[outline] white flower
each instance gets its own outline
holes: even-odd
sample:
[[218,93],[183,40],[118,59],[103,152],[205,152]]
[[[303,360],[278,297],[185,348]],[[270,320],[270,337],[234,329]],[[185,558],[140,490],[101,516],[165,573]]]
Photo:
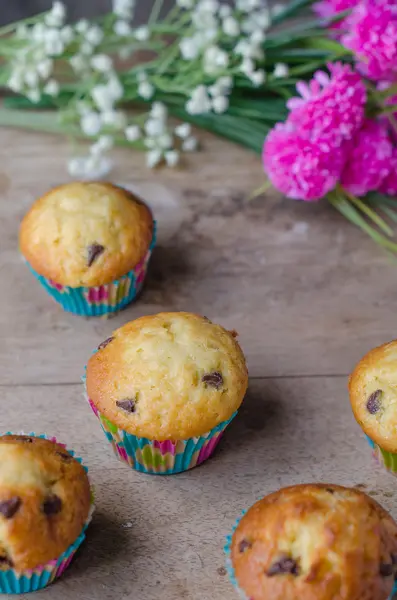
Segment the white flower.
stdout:
[[276,17],[283,13],[285,9],[285,7],[283,4],[277,3],[270,8],[271,14],[272,17]]
[[252,33],[250,39],[253,45],[261,45],[264,41],[266,39],[266,35],[262,30],[258,29]]
[[200,0],[200,1],[197,8],[202,11],[206,11],[213,14],[217,13],[219,9],[219,0]]
[[70,58],[70,63],[72,67],[76,72],[80,72],[84,70],[87,66],[87,61],[85,57],[79,54],[76,54]]
[[119,17],[123,19],[131,19],[135,6],[135,0],[113,0],[113,12]]
[[182,145],[182,150],[186,152],[192,152],[196,150],[198,146],[198,144],[197,139],[193,137],[190,137],[185,140],[184,141]]
[[166,107],[164,103],[160,102],[155,102],[152,106],[150,113],[153,118],[156,119],[164,121],[166,120],[168,112]]
[[238,22],[234,17],[230,16],[224,20],[222,24],[222,28],[225,34],[229,36],[234,37],[238,36],[240,32],[240,27]]
[[121,20],[117,20],[114,26],[114,30],[115,34],[121,37],[129,36],[130,35],[132,30],[131,27],[127,21]]
[[191,125],[188,123],[183,123],[176,127],[174,131],[176,136],[180,137],[181,139],[185,139],[189,137],[191,133]]
[[154,149],[150,151],[149,151],[146,156],[146,163],[149,168],[153,168],[159,164],[161,162],[163,155],[162,151],[159,149]]
[[148,75],[147,77],[147,73],[143,70],[142,70],[137,73],[137,81],[141,83],[142,82],[147,81]]
[[252,75],[255,69],[255,65],[251,58],[245,58],[241,64],[240,68],[243,73],[249,77]]
[[228,5],[221,5],[219,9],[219,16],[223,19],[224,19],[228,17],[232,14],[232,10],[230,6]]
[[90,104],[84,101],[80,100],[76,102],[75,106],[76,110],[79,115],[83,115],[86,114],[92,110]]
[[94,179],[94,180],[102,178],[108,175],[113,165],[112,161],[108,157],[104,157],[100,155],[94,155],[86,157],[76,157],[69,160],[68,165],[68,171],[71,176],[84,180]]
[[229,62],[229,58],[227,52],[216,46],[211,46],[206,49],[204,56],[204,69],[205,73],[212,75],[223,69],[227,67]]
[[223,96],[229,94],[233,84],[233,79],[229,76],[225,76],[218,79],[215,84],[209,87],[208,90],[211,96],[215,97],[218,96]]
[[31,34],[33,41],[37,42],[41,42],[44,41],[45,33],[46,33],[46,29],[43,23],[39,22],[33,26],[31,30]]
[[153,85],[148,81],[143,81],[139,84],[138,89],[138,93],[142,98],[146,99],[150,99],[153,95],[155,91],[155,89]]
[[54,28],[49,28],[45,30],[44,36],[44,40],[45,48],[47,55],[52,56],[58,56],[62,54],[64,50],[64,43],[61,38],[58,30]]
[[104,84],[98,84],[92,88],[91,92],[91,96],[94,102],[98,108],[102,111],[107,111],[112,110],[114,103],[114,99],[111,93],[110,93],[108,85]]
[[89,20],[83,19],[79,21],[78,21],[75,26],[75,30],[79,33],[82,34],[86,33],[90,26]]
[[119,130],[124,128],[126,124],[126,115],[121,111],[109,110],[101,113],[101,119],[103,124]]
[[271,26],[271,18],[269,10],[265,8],[255,15],[255,21],[257,26],[266,30]]
[[171,148],[173,144],[173,140],[172,136],[168,133],[163,133],[163,134],[156,138],[155,142],[157,146],[158,147],[165,150]]
[[178,165],[180,159],[180,155],[178,151],[174,150],[170,150],[170,151],[165,152],[165,160],[168,166],[173,167],[177,166],[177,163]]
[[182,56],[185,60],[193,60],[199,55],[200,51],[200,47],[197,43],[197,37],[186,37],[181,40],[179,45]]
[[24,79],[25,83],[30,87],[33,88],[37,87],[39,81],[39,77],[37,72],[32,69],[30,69],[25,72]]
[[59,27],[63,25],[66,15],[66,9],[64,3],[59,1],[55,1],[50,12],[46,14],[44,20],[46,24],[51,27]]
[[155,137],[159,136],[163,134],[165,130],[165,126],[164,121],[160,119],[150,118],[145,124],[145,131],[149,137]]
[[289,73],[289,69],[287,64],[283,63],[277,63],[275,66],[273,74],[275,78],[283,78],[287,77]]
[[129,125],[125,130],[125,136],[128,141],[133,142],[134,142],[140,139],[141,135],[141,131],[138,125]]
[[266,78],[266,74],[264,70],[259,70],[255,72],[251,74],[250,73],[250,78],[253,83],[257,86],[259,86],[264,83],[264,82]]
[[85,34],[85,37],[86,41],[94,46],[98,46],[102,41],[103,40],[104,34],[102,30],[99,26],[93,25],[88,30]]
[[81,44],[80,51],[83,55],[89,56],[93,54],[94,50],[94,46],[87,41],[86,41]]
[[238,10],[249,13],[253,11],[255,9],[260,7],[262,3],[262,0],[237,0],[236,2],[236,6]]
[[60,89],[59,83],[55,80],[54,79],[50,79],[44,87],[44,92],[48,95],[56,97],[59,93]]
[[218,96],[212,99],[212,107],[214,111],[215,112],[219,114],[226,112],[229,106],[229,99],[225,96]]
[[23,81],[22,77],[20,73],[14,72],[11,76],[7,83],[8,86],[11,90],[15,92],[19,92],[22,90],[23,86]]
[[134,34],[135,38],[139,41],[145,41],[149,39],[150,31],[149,33],[149,28],[145,26],[142,26],[135,30]]
[[80,121],[80,125],[82,130],[85,135],[92,137],[97,135],[101,129],[102,124],[100,115],[93,111],[92,111],[83,115]]
[[37,72],[40,76],[43,79],[47,79],[50,75],[52,71],[53,65],[53,61],[50,59],[43,59],[36,64],[36,68]]
[[112,136],[108,135],[103,135],[98,139],[96,143],[91,146],[90,150],[91,154],[96,155],[102,154],[103,153],[111,149],[114,143],[114,140]]
[[190,9],[194,6],[195,0],[176,0],[176,4],[180,7],[186,9]]
[[186,109],[189,114],[202,114],[211,111],[211,102],[209,97],[207,88],[203,85],[200,85],[193,90],[190,98],[186,104]]
[[96,70],[100,72],[104,72],[105,73],[111,70],[113,66],[113,62],[111,58],[107,55],[103,54],[99,54],[92,57],[90,63],[91,61],[91,66]]
[[74,32],[72,27],[68,25],[61,29],[59,33],[62,40],[66,46],[70,44],[73,41],[74,37]]
[[30,88],[26,93],[27,98],[32,102],[35,103],[39,102],[41,96],[38,88]]
[[116,74],[114,74],[109,78],[107,86],[110,94],[112,98],[116,101],[121,99],[123,95],[124,89],[121,83]]
[[23,24],[19,24],[21,25],[17,25],[16,30],[16,36],[19,38],[27,38],[29,33],[29,30],[27,26]]

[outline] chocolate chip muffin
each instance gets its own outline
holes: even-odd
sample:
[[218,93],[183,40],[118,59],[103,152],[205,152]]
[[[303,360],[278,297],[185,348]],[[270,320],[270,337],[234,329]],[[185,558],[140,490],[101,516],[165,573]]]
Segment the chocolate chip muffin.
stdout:
[[45,439],[21,435],[6,435],[0,437],[0,571],[12,570],[17,573],[37,568],[60,557],[75,541],[82,532],[90,511],[90,486],[85,469],[63,446]]
[[[236,339],[236,332],[231,332],[203,317],[193,314],[181,312],[177,313],[164,313],[140,318],[125,325],[99,346],[98,350],[89,360],[86,373],[86,387],[89,400],[112,442],[120,447],[115,449],[119,456],[131,455],[132,466],[136,466],[136,452],[125,446],[124,433],[138,438],[157,442],[173,442],[174,446],[168,450],[174,457],[180,440],[180,452],[184,450],[186,443],[182,442],[194,438],[200,441],[202,453],[198,458],[200,463],[205,449],[210,450],[214,442],[212,432],[216,437],[216,441],[241,404],[247,388],[248,375],[244,356]],[[196,452],[196,444],[190,443],[189,448]]]
[[387,600],[393,589],[394,575],[397,571],[397,525],[388,513],[371,498],[357,490],[334,485],[318,484],[309,484],[285,488],[267,496],[252,506],[239,522],[232,536],[229,548],[233,581],[247,597],[257,600]]
[[150,255],[155,242],[155,226],[150,209],[129,191],[109,183],[88,182],[66,184],[53,189],[35,202],[21,223],[19,241],[21,251],[33,272],[54,298],[68,310],[82,314],[91,314],[90,305],[106,305],[106,310],[92,312],[101,314],[119,309],[136,296],[145,274]]

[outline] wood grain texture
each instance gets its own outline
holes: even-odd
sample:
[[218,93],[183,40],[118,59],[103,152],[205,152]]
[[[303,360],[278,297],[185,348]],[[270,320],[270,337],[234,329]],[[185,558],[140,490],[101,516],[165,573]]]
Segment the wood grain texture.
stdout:
[[14,387],[2,389],[1,428],[51,433],[69,444],[87,463],[92,481],[96,487],[96,513],[85,542],[72,566],[58,583],[34,597],[58,600],[134,600],[222,600],[236,598],[225,574],[223,550],[224,540],[242,509],[248,507],[261,496],[285,485],[304,482],[323,481],[351,485],[364,484],[366,490],[397,516],[395,481],[392,477],[377,470],[373,463],[370,451],[352,416],[347,398],[345,378],[303,378],[296,380],[253,381],[241,410],[227,431],[215,456],[201,467],[174,477],[157,477],[138,474],[115,459],[95,418],[82,396],[81,386]]

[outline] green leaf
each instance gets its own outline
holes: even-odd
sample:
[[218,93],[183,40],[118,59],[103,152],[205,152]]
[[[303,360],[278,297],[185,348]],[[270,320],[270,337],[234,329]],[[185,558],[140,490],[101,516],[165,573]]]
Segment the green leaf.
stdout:
[[284,10],[272,19],[272,24],[275,25],[279,24],[286,20],[286,19],[295,15],[299,12],[304,8],[312,4],[314,0],[292,0],[285,6]]

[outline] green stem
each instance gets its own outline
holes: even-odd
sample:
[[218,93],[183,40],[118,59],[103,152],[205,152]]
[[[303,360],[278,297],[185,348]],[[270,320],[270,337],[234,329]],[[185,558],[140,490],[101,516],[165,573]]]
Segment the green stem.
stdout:
[[349,199],[354,205],[371,219],[384,233],[390,237],[394,236],[394,232],[380,216],[360,199],[351,194],[347,191],[343,190],[346,195]]
[[160,14],[163,4],[164,0],[155,0],[148,22],[148,26],[149,26],[156,22]]

